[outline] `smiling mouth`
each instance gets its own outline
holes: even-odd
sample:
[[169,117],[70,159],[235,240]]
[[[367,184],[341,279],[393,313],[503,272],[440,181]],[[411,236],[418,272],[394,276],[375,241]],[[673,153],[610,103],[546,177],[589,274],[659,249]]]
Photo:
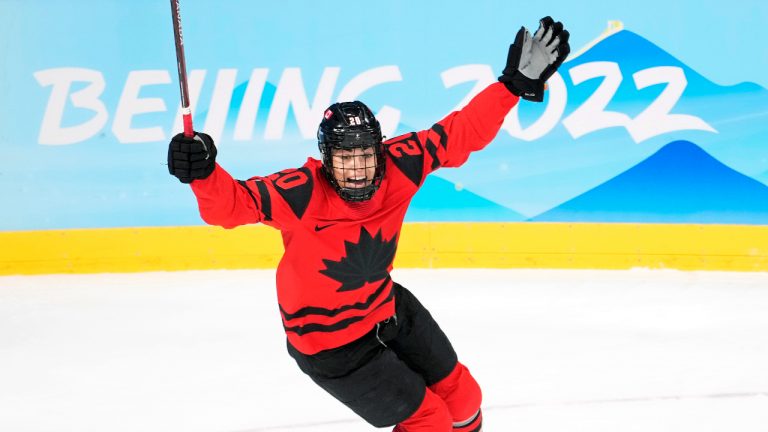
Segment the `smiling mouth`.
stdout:
[[345,180],[345,182],[347,187],[358,188],[364,187],[368,185],[370,182],[367,178],[359,179],[353,179],[349,178]]

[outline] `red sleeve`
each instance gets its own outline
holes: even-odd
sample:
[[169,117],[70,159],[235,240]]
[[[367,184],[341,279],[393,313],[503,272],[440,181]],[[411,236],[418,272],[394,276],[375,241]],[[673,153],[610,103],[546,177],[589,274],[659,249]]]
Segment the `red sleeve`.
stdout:
[[246,181],[236,180],[226,171],[217,164],[213,173],[206,179],[193,181],[191,185],[198,202],[199,211],[203,220],[208,224],[231,228],[242,225],[261,222],[279,229],[284,229],[302,218],[309,204],[314,184],[314,175],[311,169],[306,166],[298,169],[288,169],[266,177],[253,177]]
[[482,149],[494,139],[501,127],[505,117],[520,99],[508,91],[504,84],[496,82],[477,94],[462,110],[453,112],[435,124],[430,129],[401,136],[388,141],[385,145],[395,165],[418,186],[422,184],[425,176],[441,167],[457,167],[466,162],[471,152]]

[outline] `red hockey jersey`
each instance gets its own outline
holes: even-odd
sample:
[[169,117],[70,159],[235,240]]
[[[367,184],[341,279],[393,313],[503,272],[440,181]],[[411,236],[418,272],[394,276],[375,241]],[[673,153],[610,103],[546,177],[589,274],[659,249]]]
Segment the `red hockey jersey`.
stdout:
[[228,228],[260,222],[281,230],[285,251],[277,269],[277,287],[279,307],[288,340],[298,351],[309,355],[346,344],[364,335],[378,323],[394,314],[392,282],[390,275],[401,228],[408,205],[427,175],[440,167],[457,167],[464,163],[471,152],[482,149],[496,136],[506,115],[519,100],[500,83],[494,83],[480,93],[464,109],[450,114],[427,130],[406,134],[384,142],[387,159],[384,178],[379,189],[369,201],[348,202],[340,198],[323,174],[321,161],[310,158],[301,168],[284,170],[266,177],[254,177],[246,181],[235,180],[219,165],[207,179],[193,181],[191,185],[198,201],[201,216],[208,223]]

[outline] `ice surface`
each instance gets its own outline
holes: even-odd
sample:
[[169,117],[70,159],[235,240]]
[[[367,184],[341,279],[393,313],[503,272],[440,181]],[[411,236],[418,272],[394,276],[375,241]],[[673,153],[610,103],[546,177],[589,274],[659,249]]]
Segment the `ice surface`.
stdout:
[[[397,270],[393,276],[421,299],[451,338],[463,362],[468,365],[484,389],[485,431],[572,432],[646,431],[651,432],[768,432],[768,273],[647,271],[441,270]],[[304,377],[287,354],[275,296],[273,271],[203,271],[198,272],[0,277],[0,431],[149,432],[339,432],[374,430]]]

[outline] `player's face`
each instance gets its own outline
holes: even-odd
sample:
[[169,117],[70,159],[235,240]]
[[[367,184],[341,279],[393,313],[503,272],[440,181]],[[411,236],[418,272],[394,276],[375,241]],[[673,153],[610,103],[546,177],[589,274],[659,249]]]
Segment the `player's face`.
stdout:
[[334,149],[332,154],[333,160],[333,174],[340,187],[353,189],[366,187],[372,183],[375,175],[377,158],[373,147],[343,150],[341,149]]

